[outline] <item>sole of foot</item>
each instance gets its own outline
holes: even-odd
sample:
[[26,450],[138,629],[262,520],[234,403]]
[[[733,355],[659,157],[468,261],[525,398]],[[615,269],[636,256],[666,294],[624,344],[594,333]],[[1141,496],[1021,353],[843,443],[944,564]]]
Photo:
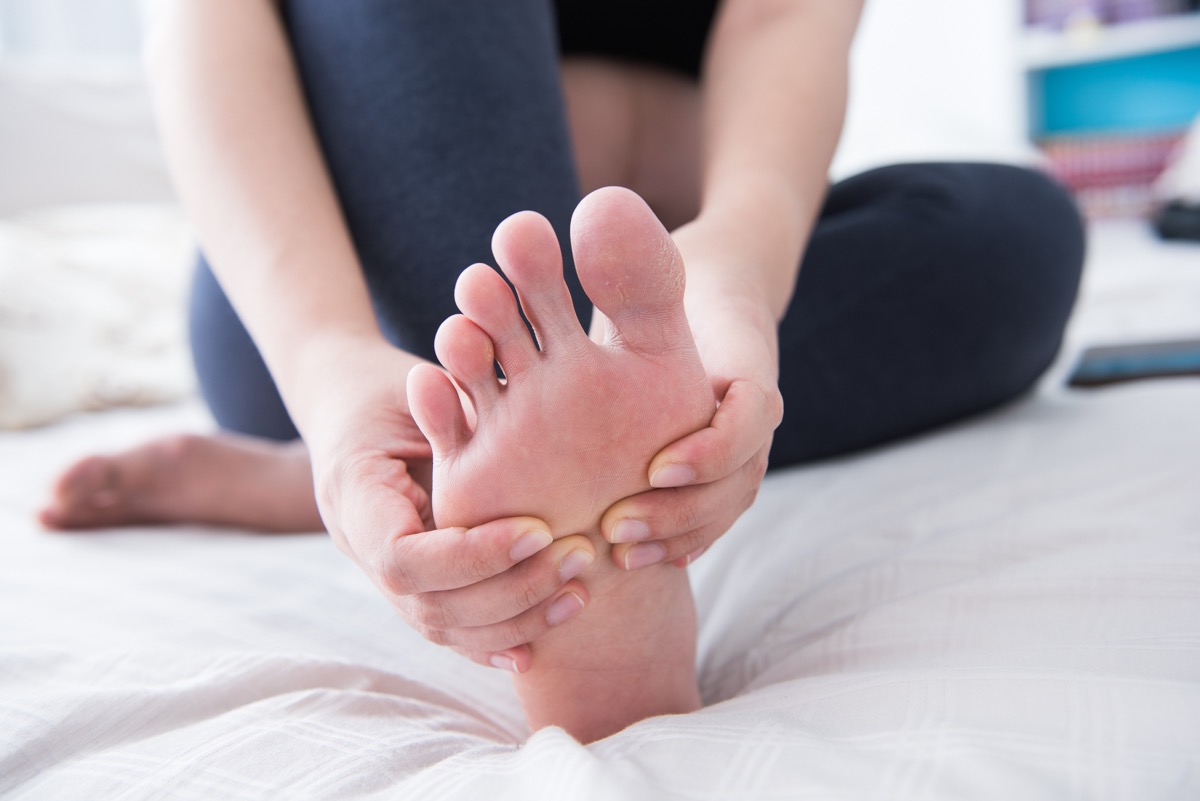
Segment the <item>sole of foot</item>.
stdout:
[[[408,391],[412,414],[434,450],[433,509],[438,525],[474,525],[508,516],[533,515],[548,522],[556,536],[584,533],[592,537],[599,555],[608,553],[597,526],[602,513],[615,501],[650,489],[647,472],[651,458],[664,446],[710,423],[716,402],[692,338],[683,307],[684,266],[669,234],[638,195],[618,187],[595,191],[581,202],[572,220],[572,247],[580,282],[600,315],[601,334],[594,341],[584,332],[574,312],[556,236],[546,219],[529,211],[512,216],[497,228],[493,252],[516,293],[487,265],[473,265],[460,277],[455,296],[462,313],[444,322],[434,347],[446,372],[425,366],[410,373]],[[583,741],[597,740],[649,715],[688,712],[700,706],[694,669],[695,614],[686,572],[664,564],[626,573],[601,557],[583,577],[593,601],[584,612],[534,643],[533,668],[516,679],[532,727],[558,724]]]

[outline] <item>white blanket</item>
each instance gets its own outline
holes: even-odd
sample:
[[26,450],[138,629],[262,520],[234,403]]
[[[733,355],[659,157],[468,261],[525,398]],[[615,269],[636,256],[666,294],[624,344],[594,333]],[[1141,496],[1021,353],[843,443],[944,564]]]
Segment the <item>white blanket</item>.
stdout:
[[699,665],[707,708],[692,715],[651,719],[587,748],[553,728],[528,737],[505,674],[475,666],[416,637],[323,535],[261,536],[193,527],[69,535],[43,533],[29,518],[49,477],[65,457],[160,431],[205,425],[198,406],[108,413],[0,438],[0,533],[0,794],[21,799],[405,798],[636,799],[836,798],[841,799],[1184,799],[1200,795],[1200,515],[1194,490],[1200,470],[1200,382],[1182,380],[1079,395],[1047,393],[928,438],[823,465],[772,475],[755,507],[692,571],[701,615]]
[[157,433],[210,426],[199,404],[81,416],[42,430],[0,434],[0,796],[23,799],[476,798],[553,799],[1188,799],[1200,797],[1200,464],[1200,381],[1181,379],[1086,393],[1063,392],[1058,380],[1083,342],[1160,336],[1200,329],[1200,279],[1194,247],[1154,248],[1137,228],[1116,226],[1097,231],[1086,295],[1067,352],[1036,395],[934,435],[859,456],[769,476],[757,505],[692,571],[700,616],[699,669],[707,708],[688,716],[652,719],[586,748],[554,728],[529,737],[505,674],[478,667],[420,640],[322,535],[263,536],[190,527],[64,535],[41,532],[31,518],[54,472],[77,454],[123,447]]
[[[1143,231],[1117,228],[1097,236],[1084,306],[1066,354],[1034,397],[947,431],[861,456],[771,475],[754,509],[691,571],[700,612],[699,668],[707,708],[687,716],[651,719],[586,748],[554,728],[529,736],[505,674],[477,667],[416,637],[324,535],[261,536],[187,526],[61,536],[40,531],[31,518],[55,472],[77,454],[120,448],[157,433],[210,427],[198,403],[79,416],[40,430],[0,433],[0,798],[36,801],[116,799],[667,799],[939,799],[1193,801],[1200,793],[1200,384],[1188,379],[1089,393],[1065,393],[1056,387],[1082,343],[1200,334],[1200,257],[1195,249],[1148,250]],[[837,174],[900,158],[1021,158],[1017,79],[1002,50],[1008,4],[926,0],[870,4],[855,70],[855,96],[878,99],[852,107]],[[70,401],[41,395],[22,369],[23,424],[83,406],[177,394],[170,367],[147,369],[145,340],[111,336],[95,346],[47,338],[38,327],[38,358],[8,335],[0,363],[46,371],[62,389],[61,359],[70,361]],[[34,200],[159,199],[161,175],[138,183],[149,149],[125,153],[117,194],[47,181],[47,165],[65,164],[55,180],[77,175],[74,145],[33,152],[60,109],[39,91],[0,95],[0,138],[0,209],[27,209]],[[89,331],[109,331],[133,296],[108,294],[80,320],[53,304],[54,315]],[[0,319],[23,324],[26,298],[48,299],[19,276],[22,296],[0,279]],[[135,391],[116,398],[101,383],[126,374]],[[126,113],[102,129],[124,149]],[[95,276],[63,272],[55,292],[87,282]],[[85,109],[91,116],[118,107],[107,102]],[[145,103],[131,95],[135,119]]]

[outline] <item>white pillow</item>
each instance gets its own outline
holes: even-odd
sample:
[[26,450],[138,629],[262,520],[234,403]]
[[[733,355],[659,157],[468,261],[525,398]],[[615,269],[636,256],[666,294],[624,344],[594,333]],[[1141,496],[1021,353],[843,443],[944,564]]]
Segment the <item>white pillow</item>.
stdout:
[[191,393],[194,381],[185,343],[183,305],[193,245],[180,213],[172,207],[132,206],[67,208],[0,222],[0,429],[22,428],[47,423],[73,412],[122,405],[157,403]]
[[979,160],[1031,165],[1038,159],[1025,131],[1023,74],[1015,51],[1020,22],[1020,5],[1013,0],[868,0],[852,53],[850,100],[844,133],[831,171],[836,179],[873,167],[904,161]]
[[167,202],[174,198],[154,124],[148,90],[136,62],[82,62],[78,64],[23,63],[0,60],[0,185],[0,215],[61,204],[108,202]]

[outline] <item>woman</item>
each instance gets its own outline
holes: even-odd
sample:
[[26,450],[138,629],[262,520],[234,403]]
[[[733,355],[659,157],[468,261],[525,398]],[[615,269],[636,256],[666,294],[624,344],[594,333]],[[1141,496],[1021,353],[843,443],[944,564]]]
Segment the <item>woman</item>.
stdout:
[[[355,0],[177,0],[155,35],[148,62],[173,172],[208,258],[197,270],[192,303],[193,347],[204,396],[227,435],[166,440],[114,457],[86,459],[63,475],[42,520],[62,528],[167,520],[205,520],[274,530],[324,526],[419,631],[482,662],[513,670],[532,725],[558,723],[584,740],[603,736],[645,715],[695,709],[694,622],[683,566],[717,539],[752,501],[765,471],[902,437],[1002,403],[1026,390],[1054,357],[1075,296],[1082,256],[1080,224],[1069,199],[1039,174],[998,165],[907,165],[876,170],[829,188],[826,176],[844,115],[848,53],[861,5],[843,0],[727,0],[723,3]],[[566,435],[567,454],[602,448],[621,480],[579,489],[611,505],[588,530],[530,516],[499,501],[491,521],[463,497],[490,479],[513,478],[504,453],[468,458],[470,424],[445,378],[429,367],[437,325],[454,312],[456,275],[467,263],[490,262],[489,237],[550,361],[561,333],[565,291],[553,264],[582,193],[608,185],[628,186],[650,204],[669,236],[635,195],[613,189],[590,195],[574,217],[577,270],[566,268],[571,301],[585,327],[597,302],[592,361],[554,362],[536,377],[546,415],[514,414],[569,432],[612,400],[620,354],[604,332],[642,329],[633,351],[658,360],[678,393],[618,410],[637,419],[646,454]],[[438,337],[438,353],[478,409],[493,355],[518,358],[498,337],[514,318],[492,272],[471,268],[458,287],[463,312]],[[529,485],[540,488],[560,465],[563,443],[519,426],[496,436],[506,447],[541,456],[517,461]],[[470,487],[449,481],[461,459],[473,460]],[[686,286],[681,298],[645,277],[652,273]],[[680,421],[655,414],[662,402],[687,407]],[[555,517],[572,494],[557,491],[543,518]],[[479,436],[498,431],[480,415]]]

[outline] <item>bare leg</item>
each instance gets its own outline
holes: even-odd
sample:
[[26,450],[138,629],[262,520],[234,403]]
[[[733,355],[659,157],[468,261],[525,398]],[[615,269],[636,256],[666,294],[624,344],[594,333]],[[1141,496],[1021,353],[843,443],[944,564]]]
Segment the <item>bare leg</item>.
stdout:
[[692,220],[700,210],[701,100],[697,83],[667,70],[599,58],[572,57],[562,62],[561,75],[569,127],[581,188],[586,193],[605,186],[625,186],[639,193],[669,230]]
[[[433,367],[415,369],[408,380],[412,413],[434,449],[433,508],[438,525],[472,525],[516,514],[533,514],[547,521],[557,535],[589,533],[601,554],[608,549],[597,533],[600,515],[614,501],[648,489],[647,466],[659,447],[708,424],[716,404],[683,311],[683,266],[673,242],[648,207],[629,190],[610,188],[595,192],[581,203],[572,222],[572,241],[581,284],[609,323],[603,343],[587,339],[573,312],[554,233],[544,219],[532,213],[516,214],[497,229],[493,248],[537,334],[539,351],[527,333],[510,291],[494,270],[479,264],[464,272],[455,295],[465,314],[448,319],[437,336],[439,358],[469,397],[478,422],[472,428],[451,382]],[[686,573],[669,565],[626,573],[604,558],[585,576],[594,601],[578,619],[534,643],[533,668],[516,680],[531,726],[560,725],[582,740],[597,740],[649,715],[691,711],[700,705],[694,670],[695,617]],[[508,379],[501,384],[492,367],[496,359]]]
[[79,529],[129,525],[191,522],[242,527],[265,531],[310,531],[323,529],[315,504],[308,454],[301,442],[283,443],[225,434],[213,436],[181,435],[157,440],[114,456],[90,456],[69,467],[55,483],[50,501],[39,516],[45,526],[60,529]]
[[[271,531],[321,529],[312,490],[307,454],[301,444],[280,445],[271,441],[225,434],[208,437],[184,435],[153,441],[116,455],[87,457],[63,471],[40,518],[50,528],[69,529],[179,522],[208,523]],[[611,184],[627,185],[639,192],[669,225],[680,224],[695,213],[698,195],[698,94],[691,82],[658,70],[597,59],[572,59],[563,64],[562,73],[573,143],[584,188],[590,190]]]

